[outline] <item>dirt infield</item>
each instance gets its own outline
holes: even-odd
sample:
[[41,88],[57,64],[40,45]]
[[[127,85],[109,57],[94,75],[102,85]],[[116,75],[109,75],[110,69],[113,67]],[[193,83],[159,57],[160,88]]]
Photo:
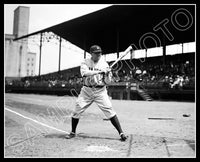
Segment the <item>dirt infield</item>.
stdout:
[[109,121],[103,120],[105,117],[95,104],[92,104],[84,113],[77,128],[77,136],[72,139],[65,139],[65,135],[71,130],[71,124],[70,115],[74,108],[76,98],[65,96],[56,96],[25,94],[16,94],[6,93],[4,111],[5,115],[4,122],[4,157],[63,157],[68,158],[72,157],[77,158],[134,158],[143,157],[141,158],[152,157],[150,158],[158,157],[164,158],[173,157],[196,157],[196,118],[195,103],[189,102],[184,102],[132,101],[112,100],[113,106],[117,113],[123,129],[129,137],[126,142],[120,142],[118,133]]

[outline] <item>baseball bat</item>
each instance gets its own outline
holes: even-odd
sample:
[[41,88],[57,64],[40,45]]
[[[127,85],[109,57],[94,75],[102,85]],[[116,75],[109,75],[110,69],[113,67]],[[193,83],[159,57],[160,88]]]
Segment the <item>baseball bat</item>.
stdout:
[[115,60],[110,66],[111,69],[116,63],[117,63],[130,52],[131,49],[132,51],[132,46],[130,45],[123,53],[120,57]]

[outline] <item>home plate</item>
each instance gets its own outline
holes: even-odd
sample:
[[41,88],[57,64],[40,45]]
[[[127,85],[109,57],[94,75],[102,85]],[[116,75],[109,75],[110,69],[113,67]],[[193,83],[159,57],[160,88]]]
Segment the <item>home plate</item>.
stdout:
[[85,150],[85,151],[92,152],[106,152],[113,151],[117,151],[117,150],[112,149],[107,146],[98,146],[92,145],[94,146],[88,146]]

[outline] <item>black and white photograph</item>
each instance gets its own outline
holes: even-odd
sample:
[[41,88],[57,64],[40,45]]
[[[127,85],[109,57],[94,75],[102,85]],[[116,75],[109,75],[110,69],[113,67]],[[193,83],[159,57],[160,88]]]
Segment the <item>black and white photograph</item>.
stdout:
[[189,4],[4,4],[4,158],[196,158],[196,29],[196,4]]

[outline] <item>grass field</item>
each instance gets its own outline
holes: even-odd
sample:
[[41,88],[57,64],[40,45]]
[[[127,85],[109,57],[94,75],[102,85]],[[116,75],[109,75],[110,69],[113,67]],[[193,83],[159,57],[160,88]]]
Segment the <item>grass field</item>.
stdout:
[[4,126],[5,130],[4,135],[4,157],[76,157],[87,157],[91,158],[95,157],[102,158],[108,157],[115,158],[136,158],[140,157],[144,158],[148,157],[152,158],[157,157],[165,158],[172,157],[196,157],[196,110],[195,103],[191,102],[181,102],[135,101],[111,100],[114,108],[117,113],[123,129],[125,133],[129,136],[127,142],[120,142],[118,133],[109,121],[102,119],[106,118],[94,102],[84,113],[80,120],[77,130],[77,137],[70,139],[63,138],[71,129],[71,114],[75,106],[76,97],[62,96],[56,96],[29,94],[19,94],[5,93],[4,115]]

